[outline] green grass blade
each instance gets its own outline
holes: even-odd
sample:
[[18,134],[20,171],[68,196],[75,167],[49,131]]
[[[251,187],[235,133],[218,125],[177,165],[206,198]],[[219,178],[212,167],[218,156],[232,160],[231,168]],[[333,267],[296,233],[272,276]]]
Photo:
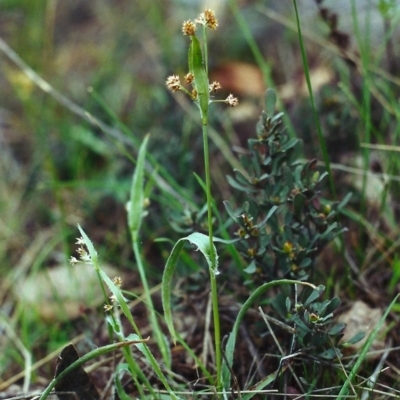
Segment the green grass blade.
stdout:
[[302,58],[304,72],[305,76],[311,104],[313,114],[316,127],[317,128],[318,138],[322,153],[324,159],[325,167],[328,173],[330,186],[333,195],[336,199],[336,191],[331,170],[328,152],[325,139],[323,135],[320,120],[316,108],[312,89],[308,63],[303,39],[301,27],[297,5],[296,0],[293,0],[293,3],[295,11],[296,21],[299,41]]
[[346,398],[349,388],[361,365],[364,361],[367,355],[367,353],[372,344],[379,332],[383,324],[392,308],[395,304],[400,295],[399,293],[393,300],[387,309],[377,325],[370,334],[363,346],[360,354],[350,373],[348,374],[347,378],[342,387],[337,398],[339,400]]

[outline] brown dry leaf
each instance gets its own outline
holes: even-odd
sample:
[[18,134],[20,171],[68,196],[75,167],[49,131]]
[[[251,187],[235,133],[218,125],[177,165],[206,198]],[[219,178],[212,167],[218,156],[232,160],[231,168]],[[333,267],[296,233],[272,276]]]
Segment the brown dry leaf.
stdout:
[[[59,400],[99,400],[100,397],[95,387],[86,371],[81,366],[76,368],[63,378],[56,386],[56,392],[74,392],[73,394],[63,393],[57,393]],[[59,357],[56,369],[55,377],[56,377],[73,363],[79,359],[79,356],[73,344],[70,344],[63,349]]]
[[211,72],[211,81],[217,81],[221,84],[224,91],[231,92],[236,96],[252,96],[256,97],[263,96],[266,90],[264,83],[261,70],[257,67],[251,64],[242,62],[229,62],[231,63],[221,65]]
[[[29,276],[20,284],[14,287],[14,293],[21,303],[33,312],[37,312],[41,318],[48,321],[61,320],[68,320],[76,318],[80,316],[82,308],[90,308],[100,306],[104,301],[97,274],[91,265],[78,264],[74,266],[62,265],[51,268]],[[110,278],[121,276],[121,272],[110,266],[106,265],[101,267],[107,274]]]
[[[302,75],[301,81],[292,81],[278,87],[279,96],[283,101],[287,101],[301,97],[308,97],[309,94],[307,84],[304,75]],[[321,88],[323,86],[330,83],[334,80],[334,75],[333,70],[324,66],[320,66],[310,70],[310,79],[312,87],[313,92],[318,92]]]

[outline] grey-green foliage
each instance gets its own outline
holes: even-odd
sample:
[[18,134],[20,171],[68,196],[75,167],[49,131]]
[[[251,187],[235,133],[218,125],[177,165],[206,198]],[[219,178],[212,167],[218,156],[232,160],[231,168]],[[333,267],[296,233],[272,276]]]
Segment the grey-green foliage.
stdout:
[[[256,128],[257,137],[248,140],[248,152],[240,158],[242,171],[235,170],[235,177],[228,177],[228,181],[235,190],[244,194],[245,200],[241,208],[235,210],[229,202],[225,202],[226,210],[237,225],[236,234],[239,239],[235,244],[246,261],[245,270],[249,275],[249,281],[253,288],[259,286],[264,282],[273,282],[283,278],[294,279],[300,281],[309,280],[315,267],[316,256],[333,239],[345,231],[336,220],[341,209],[350,197],[346,197],[341,203],[330,202],[322,197],[319,186],[327,173],[319,169],[316,159],[304,162],[300,159],[301,151],[301,141],[296,138],[290,138],[282,127],[282,113],[274,114],[276,97],[274,91],[268,90],[266,96],[266,111],[263,111]],[[324,285],[320,285],[312,291],[304,290],[299,294],[295,289],[288,298],[289,292],[283,289],[272,300],[272,305],[278,313],[281,321],[292,329],[295,340],[290,351],[300,350],[300,354],[311,355],[328,360],[341,356],[339,340],[343,336],[344,324],[333,323],[334,312],[340,304],[340,299],[336,297],[330,300],[323,300]],[[361,339],[357,336],[354,341]]]
[[243,155],[240,160],[244,171],[235,170],[235,177],[227,177],[230,184],[237,191],[244,192],[247,198],[241,209],[233,210],[229,203],[225,202],[226,210],[238,225],[236,233],[239,238],[238,249],[247,261],[246,272],[259,275],[266,279],[275,279],[286,277],[306,280],[314,266],[316,256],[326,244],[345,231],[336,221],[337,214],[347,201],[347,198],[340,203],[329,202],[322,197],[318,186],[328,173],[318,170],[316,159],[304,163],[299,158],[301,151],[301,141],[296,138],[289,138],[282,128],[282,112],[273,116],[275,94],[269,90],[266,96],[266,104],[267,112],[263,111],[256,128],[257,138],[248,140],[248,154]]

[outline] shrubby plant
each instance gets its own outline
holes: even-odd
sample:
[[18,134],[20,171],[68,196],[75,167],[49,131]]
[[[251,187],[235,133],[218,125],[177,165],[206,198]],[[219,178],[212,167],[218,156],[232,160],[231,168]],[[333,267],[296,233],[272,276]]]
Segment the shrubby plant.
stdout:
[[[319,186],[327,173],[318,171],[316,159],[305,162],[300,159],[301,151],[301,140],[288,137],[282,126],[282,113],[274,114],[276,95],[271,89],[266,92],[266,111],[263,111],[256,127],[257,138],[248,140],[248,152],[239,159],[243,169],[235,171],[235,177],[228,176],[228,180],[235,192],[244,193],[246,199],[240,209],[234,209],[228,201],[224,202],[227,212],[237,225],[235,233],[238,239],[235,244],[245,260],[245,271],[248,275],[247,283],[257,294],[251,301],[263,298],[265,290],[259,290],[268,286],[265,282],[284,282],[285,278],[294,279],[298,282],[290,281],[292,290],[287,290],[287,285],[279,285],[277,293],[270,302],[279,316],[279,320],[265,316],[269,320],[289,332],[292,336],[286,356],[281,360],[313,356],[313,361],[319,364],[319,360],[332,360],[342,356],[340,347],[359,341],[363,337],[362,333],[358,334],[348,342],[338,345],[346,325],[334,322],[334,312],[340,304],[340,300],[337,296],[330,300],[323,300],[324,286],[305,285],[303,290],[299,290],[299,282],[312,279],[316,266],[316,257],[328,243],[346,231],[336,220],[339,213],[349,199],[349,195],[341,202],[330,202],[322,197]],[[282,371],[280,367],[268,382],[273,383]]]
[[328,243],[345,231],[336,221],[337,215],[347,202],[348,196],[340,203],[329,202],[321,196],[319,185],[327,174],[326,172],[321,173],[316,169],[317,163],[316,159],[306,162],[300,161],[301,141],[296,138],[289,138],[282,128],[282,112],[274,115],[275,93],[268,89],[266,96],[267,112],[263,111],[256,128],[257,138],[248,140],[248,154],[242,156],[240,160],[243,167],[243,171],[235,170],[235,178],[228,176],[228,181],[236,191],[244,192],[247,198],[240,209],[233,210],[229,202],[225,202],[226,209],[238,226],[236,233],[239,239],[238,248],[248,263],[244,271],[250,274],[262,275],[263,279],[271,280],[286,277],[303,280],[308,279],[315,266],[315,258]]

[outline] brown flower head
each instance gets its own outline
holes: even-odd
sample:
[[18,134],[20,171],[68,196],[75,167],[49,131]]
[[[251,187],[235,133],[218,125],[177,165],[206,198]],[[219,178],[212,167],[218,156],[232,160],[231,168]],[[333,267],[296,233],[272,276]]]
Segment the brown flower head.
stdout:
[[195,100],[198,98],[198,94],[196,90],[194,88],[191,92],[191,97],[194,101]]
[[194,79],[194,75],[193,74],[189,72],[189,73],[186,74],[184,78],[185,80],[188,84],[192,83]]
[[214,93],[221,89],[222,87],[220,83],[216,81],[212,82],[209,86],[209,89],[210,93]]
[[179,90],[181,86],[179,76],[175,75],[172,75],[167,78],[166,83],[167,88],[173,92],[175,92]]
[[239,102],[238,99],[231,94],[225,99],[225,102],[231,106],[231,107],[235,107],[237,106]]
[[195,23],[193,21],[189,20],[188,20],[184,22],[183,21],[182,30],[183,34],[186,36],[191,36],[195,35],[196,27]]
[[120,277],[114,277],[116,278],[112,278],[114,279],[112,280],[114,284],[118,287],[121,287],[122,283],[122,278]]
[[107,312],[111,311],[113,307],[112,305],[106,304],[104,306],[104,311]]
[[204,16],[205,24],[211,29],[216,30],[218,26],[218,21],[213,10],[209,9],[207,9],[206,11],[205,9]]

